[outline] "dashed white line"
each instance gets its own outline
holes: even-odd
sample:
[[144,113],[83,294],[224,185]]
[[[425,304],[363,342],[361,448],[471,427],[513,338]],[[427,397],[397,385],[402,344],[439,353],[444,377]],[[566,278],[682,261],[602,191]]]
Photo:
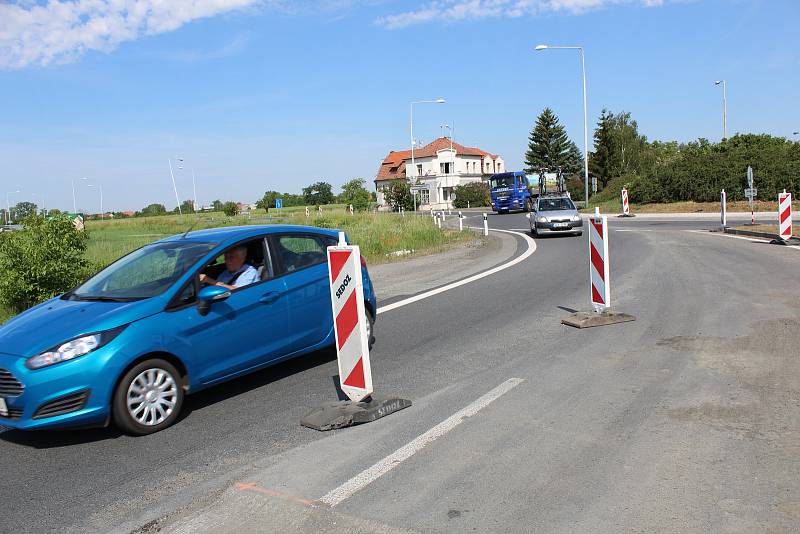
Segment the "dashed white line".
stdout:
[[323,496],[319,501],[332,507],[340,503],[421,450],[430,443],[441,437],[463,422],[467,418],[471,417],[497,399],[524,381],[520,378],[511,378],[496,387],[478,399],[402,447]]
[[476,274],[463,279],[429,291],[378,308],[377,314],[379,314],[399,308],[461,286],[491,275],[511,267],[525,260],[535,252],[537,247],[535,241],[530,237],[523,233],[507,230],[493,229],[489,231],[508,233],[521,236],[526,242],[528,246],[525,252],[508,262],[493,268]]

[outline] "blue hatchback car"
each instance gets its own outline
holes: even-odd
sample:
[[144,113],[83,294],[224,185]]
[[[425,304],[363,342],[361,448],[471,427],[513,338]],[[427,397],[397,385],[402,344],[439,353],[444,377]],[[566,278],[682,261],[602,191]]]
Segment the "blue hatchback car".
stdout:
[[[221,228],[189,232],[151,243],[119,259],[71,291],[23,312],[0,327],[0,425],[25,430],[61,427],[106,425],[113,421],[125,433],[146,434],[162,430],[176,421],[185,395],[335,343],[328,276],[326,248],[338,242],[338,231],[309,227],[271,225]],[[363,281],[367,328],[371,346],[376,312],[376,296],[362,258]],[[248,279],[237,283],[230,267],[237,259]]]

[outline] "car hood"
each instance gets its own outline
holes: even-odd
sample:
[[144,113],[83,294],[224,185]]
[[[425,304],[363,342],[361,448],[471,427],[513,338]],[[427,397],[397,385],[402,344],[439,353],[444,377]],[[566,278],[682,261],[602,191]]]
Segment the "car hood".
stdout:
[[0,352],[23,357],[33,356],[71,339],[82,335],[106,330],[127,324],[163,310],[163,304],[160,299],[154,298],[131,302],[106,302],[65,300],[56,297],[25,311],[0,326]]
[[568,219],[579,214],[576,210],[554,210],[552,211],[540,211],[536,213],[536,216],[543,217],[561,219]]

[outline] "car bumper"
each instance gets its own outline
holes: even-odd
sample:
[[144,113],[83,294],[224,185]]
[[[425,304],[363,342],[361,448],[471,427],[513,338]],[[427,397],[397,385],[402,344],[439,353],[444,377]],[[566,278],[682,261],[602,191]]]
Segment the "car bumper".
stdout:
[[[568,222],[560,223],[546,222],[548,223],[536,222],[535,225],[535,229],[537,233],[545,234],[546,233],[572,233],[582,231],[583,223],[582,221],[572,221]],[[531,228],[533,231],[534,227],[531,224]]]
[[41,369],[31,370],[25,366],[25,358],[0,353],[0,369],[5,369],[24,387],[19,395],[0,394],[4,399],[9,411],[7,416],[0,415],[0,425],[20,430],[32,430],[63,427],[98,426],[107,424],[110,413],[110,401],[114,383],[119,371],[110,363],[116,351],[112,343],[82,357]]

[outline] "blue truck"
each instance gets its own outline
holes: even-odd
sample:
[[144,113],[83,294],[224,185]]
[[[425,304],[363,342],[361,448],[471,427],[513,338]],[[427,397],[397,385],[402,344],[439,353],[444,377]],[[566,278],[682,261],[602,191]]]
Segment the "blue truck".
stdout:
[[555,173],[549,173],[541,170],[538,175],[526,174],[521,171],[509,172],[494,174],[489,178],[488,183],[490,190],[491,202],[493,210],[498,213],[506,213],[521,210],[529,213],[532,208],[533,200],[539,196],[550,193],[566,194],[566,189],[560,167]]

